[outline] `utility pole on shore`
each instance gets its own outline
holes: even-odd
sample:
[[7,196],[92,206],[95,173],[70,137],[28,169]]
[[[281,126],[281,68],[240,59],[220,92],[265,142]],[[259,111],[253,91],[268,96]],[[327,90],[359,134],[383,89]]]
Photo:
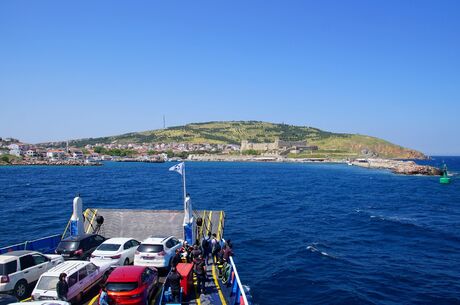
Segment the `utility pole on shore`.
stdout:
[[165,115],[163,115],[163,129],[166,129],[166,126]]

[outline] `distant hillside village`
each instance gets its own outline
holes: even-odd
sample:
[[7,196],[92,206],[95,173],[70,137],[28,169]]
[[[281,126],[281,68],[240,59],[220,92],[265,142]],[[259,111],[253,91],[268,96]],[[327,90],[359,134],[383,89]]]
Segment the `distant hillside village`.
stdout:
[[281,156],[289,154],[296,154],[304,152],[317,150],[318,146],[309,146],[306,141],[286,141],[278,139],[270,143],[253,143],[246,140],[242,140],[241,145],[234,144],[184,143],[144,143],[140,144],[134,143],[125,144],[113,143],[108,144],[104,143],[99,143],[92,145],[87,145],[81,148],[71,146],[68,142],[55,142],[44,144],[29,144],[20,142],[18,139],[10,138],[0,138],[0,152],[1,160],[8,163],[17,162],[38,164],[45,163],[56,163],[69,162],[86,163],[113,160],[120,161],[163,162],[172,159],[185,159],[193,155],[204,155],[208,154],[229,155],[249,155],[272,156]]

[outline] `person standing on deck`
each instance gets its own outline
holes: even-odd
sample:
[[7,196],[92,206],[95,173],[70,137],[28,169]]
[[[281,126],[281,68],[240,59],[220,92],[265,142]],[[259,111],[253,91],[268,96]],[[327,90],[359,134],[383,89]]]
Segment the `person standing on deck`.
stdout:
[[171,290],[173,301],[173,302],[178,303],[180,302],[180,288],[181,290],[180,282],[182,278],[182,277],[177,271],[175,267],[171,267],[171,271],[167,277],[166,282],[170,284]]
[[214,262],[215,264],[217,261],[217,256],[221,248],[219,241],[217,241],[217,237],[215,233],[212,234],[213,237],[211,243],[212,247],[212,251],[211,253],[212,259]]
[[212,250],[211,245],[211,234],[209,231],[207,237],[204,237],[202,241],[201,245],[203,256],[206,266],[208,265],[208,259],[210,255]]
[[180,250],[178,249],[175,250],[175,255],[173,257],[171,261],[171,267],[176,267],[178,263],[182,262],[181,261],[181,257]]
[[99,305],[109,305],[108,300],[108,296],[106,287],[103,283],[101,286],[101,292],[99,298]]
[[192,261],[199,257],[202,253],[200,249],[199,250],[198,245],[194,245],[193,249],[191,253],[191,257]]
[[234,254],[231,246],[230,245],[232,244],[227,244],[225,247],[224,251],[223,249],[223,259],[228,262],[229,262],[229,257],[234,255],[232,254]]
[[59,280],[56,285],[57,296],[59,300],[66,301],[67,301],[67,295],[69,287],[67,282],[66,280],[67,274],[65,273],[61,273],[59,276]]
[[193,261],[194,267],[193,269],[197,277],[198,285],[198,291],[202,293],[200,294],[205,294],[206,273],[206,266],[202,256],[201,254]]
[[191,263],[191,257],[190,259],[191,251],[191,247],[189,247],[187,241],[184,241],[183,245],[179,250],[183,259],[184,257],[187,263]]

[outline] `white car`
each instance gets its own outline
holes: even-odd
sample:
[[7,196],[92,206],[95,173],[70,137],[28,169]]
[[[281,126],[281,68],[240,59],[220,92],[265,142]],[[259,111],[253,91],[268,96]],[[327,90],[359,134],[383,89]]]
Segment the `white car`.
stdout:
[[172,257],[175,255],[175,250],[182,247],[182,242],[173,236],[164,238],[150,237],[145,240],[140,244],[135,253],[134,261],[134,265],[143,266],[152,266],[158,268],[166,268],[170,266]]
[[137,240],[130,238],[112,238],[105,241],[100,245],[96,249],[91,255],[90,262],[105,261],[110,261],[114,265],[127,265],[134,262],[134,255],[137,248],[140,244]]
[[93,287],[101,281],[107,278],[111,267],[110,263],[101,264],[97,265],[91,262],[74,260],[75,261],[67,261],[53,268],[41,275],[32,293],[32,298],[34,301],[53,300],[57,300],[58,298],[56,288],[57,283],[59,280],[59,275],[62,273],[66,273],[67,277],[66,278],[69,288],[67,296],[67,300],[71,303],[80,303],[84,295]]
[[20,300],[26,297],[29,287],[36,282],[43,273],[61,263],[65,261],[61,255],[46,255],[33,251],[23,250],[21,251],[13,251],[0,255],[0,292],[11,292]]

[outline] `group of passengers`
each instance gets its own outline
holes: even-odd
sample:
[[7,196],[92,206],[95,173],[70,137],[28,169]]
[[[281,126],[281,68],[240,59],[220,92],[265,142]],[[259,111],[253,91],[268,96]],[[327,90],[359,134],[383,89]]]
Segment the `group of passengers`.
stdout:
[[176,300],[180,293],[180,283],[181,275],[176,271],[176,267],[179,262],[193,263],[193,271],[197,278],[198,286],[198,290],[201,294],[205,294],[205,285],[207,277],[207,267],[209,264],[209,259],[211,256],[211,261],[219,267],[220,266],[229,261],[229,257],[233,255],[231,240],[227,240],[224,244],[223,241],[218,241],[216,234],[207,233],[209,234],[201,240],[201,243],[197,241],[192,247],[185,240],[181,249],[177,249],[174,257],[171,262],[172,267],[171,272],[168,276],[167,280],[170,284],[172,292],[173,299]]

